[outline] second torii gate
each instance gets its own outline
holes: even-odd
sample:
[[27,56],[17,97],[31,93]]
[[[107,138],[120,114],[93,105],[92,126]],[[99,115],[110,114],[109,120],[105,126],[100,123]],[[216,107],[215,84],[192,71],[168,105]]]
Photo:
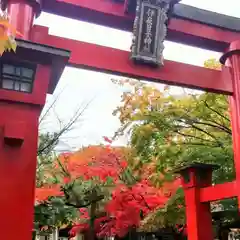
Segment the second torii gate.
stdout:
[[[23,36],[20,42],[24,40],[28,43],[34,43],[38,49],[43,46],[58,48],[70,50],[71,54],[68,65],[76,67],[117,74],[119,75],[197,89],[229,95],[231,112],[234,154],[236,173],[236,181],[218,185],[205,187],[199,190],[197,197],[189,199],[187,208],[192,210],[187,212],[188,240],[213,240],[211,228],[211,217],[208,206],[211,201],[234,197],[240,201],[240,69],[240,19],[230,17],[198,9],[181,4],[177,4],[177,0],[71,0],[2,0],[9,13],[10,22]],[[48,28],[37,26],[32,26],[34,17],[40,14],[42,10],[64,16],[124,30],[131,31],[135,17],[134,31],[135,40],[132,51],[132,59],[154,63],[154,65],[163,65],[162,56],[162,45],[167,31],[166,39],[216,51],[224,52],[220,62],[228,66],[223,66],[221,71],[208,69],[187,64],[164,60],[164,66],[157,68],[153,68],[147,65],[137,65],[129,59],[129,52],[119,50],[74,40],[48,35]],[[13,199],[18,203],[14,212],[4,214],[5,219],[0,218],[0,232],[11,231],[6,222],[14,226],[20,221],[25,221],[18,209],[21,209],[21,199]],[[20,240],[31,240],[31,229],[23,224],[24,228],[17,228]],[[0,197],[1,202],[0,212],[6,212],[11,206],[11,201]],[[32,192],[25,197],[32,203],[34,198],[31,184],[24,189],[25,193]],[[33,206],[28,203],[25,219],[31,222]],[[33,181],[32,177],[35,170],[32,166],[29,170],[31,174],[24,175],[26,181]],[[23,170],[16,165],[11,165],[19,175]],[[143,40],[141,33],[146,30],[148,38]],[[0,189],[4,188],[7,178],[3,184],[0,177]],[[149,35],[156,37],[157,42],[149,39]],[[13,188],[18,179],[11,179]],[[20,192],[16,183],[15,191]],[[9,238],[7,240],[15,240],[14,236]],[[145,19],[148,25],[143,26]],[[138,8],[135,15],[136,3]],[[5,166],[0,163],[1,168]]]

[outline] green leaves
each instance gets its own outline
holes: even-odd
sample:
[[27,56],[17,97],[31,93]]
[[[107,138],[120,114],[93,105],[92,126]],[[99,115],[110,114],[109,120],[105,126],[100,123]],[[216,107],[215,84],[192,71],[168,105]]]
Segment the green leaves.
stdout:
[[48,226],[48,229],[51,229],[53,227],[60,227],[63,225],[70,225],[74,218],[76,219],[78,215],[77,216],[78,212],[77,209],[65,205],[65,203],[64,199],[59,197],[60,198],[51,198],[48,203],[46,203],[35,206],[35,228],[39,231],[41,231],[41,227],[46,226]]
[[[235,177],[233,158],[230,119],[228,108],[228,101],[226,96],[218,94],[209,93],[185,94],[174,96],[170,94],[171,87],[166,87],[163,91],[146,84],[140,85],[136,81],[136,87],[132,87],[132,91],[122,96],[122,104],[114,113],[119,115],[122,126],[117,135],[121,135],[122,131],[126,131],[131,125],[130,138],[130,146],[134,149],[135,153],[130,160],[132,168],[141,172],[148,164],[155,164],[155,169],[149,177],[156,186],[161,187],[162,181],[169,181],[173,178],[172,169],[179,165],[184,163],[201,162],[218,164],[221,168],[214,172],[213,183],[221,183],[227,181],[232,181]],[[151,224],[155,225],[159,219],[159,224],[172,224],[184,222],[184,207],[178,208],[179,205],[183,206],[184,201],[182,192],[178,192],[175,197],[171,198],[165,209],[161,209],[143,221],[147,224]],[[221,69],[219,64],[214,58],[206,62],[206,67],[217,69]],[[231,200],[230,202],[224,202],[224,207],[229,208],[233,205]],[[163,174],[165,178],[160,178]]]
[[[122,119],[123,125],[121,129],[125,129],[124,125],[133,126],[131,132],[131,145],[136,151],[136,153],[142,163],[151,162],[153,157],[157,163],[157,170],[162,172],[166,169],[172,169],[178,164],[195,161],[204,162],[216,163],[224,167],[225,175],[224,179],[217,176],[214,178],[217,182],[232,179],[233,175],[231,146],[232,142],[231,137],[231,130],[229,118],[227,97],[220,95],[208,93],[204,93],[196,95],[184,95],[175,97],[146,85],[139,90],[139,87],[126,96],[123,96],[123,105],[118,111]],[[133,110],[129,116],[129,109]],[[138,168],[141,164],[137,161]],[[124,114],[127,108],[128,114]]]

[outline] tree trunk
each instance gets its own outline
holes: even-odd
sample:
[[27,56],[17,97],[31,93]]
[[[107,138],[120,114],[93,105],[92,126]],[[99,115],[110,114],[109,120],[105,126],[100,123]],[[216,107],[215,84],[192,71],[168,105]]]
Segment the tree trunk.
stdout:
[[33,231],[32,234],[32,240],[35,240],[36,238],[36,231]]
[[90,215],[89,230],[89,239],[87,240],[94,240],[95,238],[94,226],[95,216],[97,204],[96,202],[93,202],[90,207]]

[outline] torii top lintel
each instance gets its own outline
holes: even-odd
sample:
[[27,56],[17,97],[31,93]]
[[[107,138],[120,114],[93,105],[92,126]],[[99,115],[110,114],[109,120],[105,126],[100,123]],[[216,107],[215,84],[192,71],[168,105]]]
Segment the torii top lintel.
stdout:
[[[200,9],[182,4],[177,4],[174,8],[173,16],[168,27],[168,31],[167,40],[178,42],[220,52],[224,52],[232,41],[240,40],[240,19]],[[132,31],[132,27],[134,18],[134,14],[130,11],[135,7],[136,0],[43,0],[42,6],[44,11],[59,15],[110,27],[128,31]]]
[[[135,15],[126,13],[126,6],[125,2],[118,2],[111,0],[18,0],[18,5],[15,1],[4,0],[0,0],[6,3],[9,16],[10,22],[23,36],[21,39],[39,44],[68,50],[71,54],[68,64],[71,66],[103,72],[116,74],[129,77],[168,84],[193,88],[232,95],[233,89],[231,78],[231,72],[229,67],[223,67],[222,71],[213,70],[167,60],[164,61],[164,67],[154,69],[144,65],[138,66],[130,60],[129,52],[98,45],[55,36],[48,34],[48,28],[37,26],[32,26],[34,16],[38,15],[38,9],[63,16],[77,19],[99,24],[132,31]],[[171,18],[168,28],[168,39],[187,44],[214,50],[225,52],[229,52],[228,49],[235,41],[240,39],[240,29],[233,30],[236,23],[240,23],[240,19],[219,15],[213,13],[182,5],[176,6],[183,6],[182,15],[180,19],[180,10],[176,7],[174,11],[175,18]],[[217,16],[221,19],[217,21],[212,18],[212,26],[200,19],[199,12]],[[229,18],[231,24],[227,25],[221,20]],[[186,13],[186,9],[192,9],[192,14]],[[176,9],[178,9],[178,17],[176,17]],[[42,8],[35,7],[41,5]]]

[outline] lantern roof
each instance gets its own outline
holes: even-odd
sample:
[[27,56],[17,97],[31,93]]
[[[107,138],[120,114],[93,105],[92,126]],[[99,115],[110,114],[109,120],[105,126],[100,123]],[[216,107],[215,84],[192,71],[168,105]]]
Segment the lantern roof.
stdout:
[[185,164],[176,168],[174,171],[174,173],[180,173],[188,169],[192,169],[207,170],[205,171],[210,170],[215,170],[219,169],[219,166],[215,164],[211,164],[196,162],[192,162],[194,163],[186,164]]
[[29,62],[37,64],[48,65],[51,69],[51,76],[48,88],[48,93],[52,94],[61,76],[64,69],[68,62],[70,55],[70,51],[45,45],[19,39],[16,39],[17,45],[16,55],[14,52],[5,52],[1,58],[2,60],[9,59],[16,60],[24,62]]
[[16,39],[17,43],[17,54],[10,52],[12,53],[4,53],[3,58],[8,58],[11,54],[11,58],[18,58],[23,60],[24,61],[31,62],[44,65],[48,65],[52,69],[51,72],[51,76],[49,85],[48,89],[48,93],[52,94],[58,82],[67,63],[70,56],[70,51],[63,49],[56,48],[51,46],[44,45],[20,39]]

